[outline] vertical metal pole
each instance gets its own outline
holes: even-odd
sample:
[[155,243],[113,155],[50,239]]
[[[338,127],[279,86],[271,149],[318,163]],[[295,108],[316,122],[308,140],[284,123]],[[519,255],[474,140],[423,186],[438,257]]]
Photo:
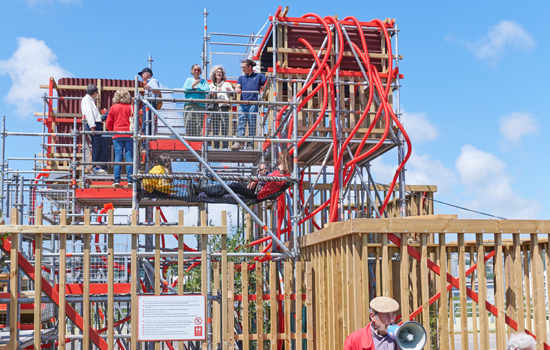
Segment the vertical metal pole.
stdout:
[[[298,127],[298,114],[297,106],[298,108],[297,93],[297,84],[295,80],[293,83],[293,106],[292,104],[293,112],[293,132],[292,136],[293,150],[293,178],[298,179],[298,135],[297,131]],[[292,226],[294,242],[294,250],[295,256],[299,256],[298,235],[298,223],[299,219],[298,204],[298,192],[299,194],[298,182],[294,182],[293,189],[293,219]]]
[[[405,184],[405,172],[406,170],[404,166],[399,175],[398,182],[399,180],[399,191],[400,213],[401,218],[406,216],[406,207]],[[396,75],[395,90],[395,112],[398,119],[401,119],[400,104],[400,84],[399,75]],[[399,164],[403,161],[405,152],[404,147],[404,138],[402,132],[398,130],[398,136],[399,140],[398,147],[398,160]],[[395,25],[395,65],[398,70],[399,66],[399,58],[398,35],[399,31],[397,25]],[[391,79],[386,83],[391,84]]]
[[[139,107],[138,100],[139,102],[138,77],[136,74],[135,79],[135,84],[134,117],[133,144],[133,175],[137,175],[138,171],[140,153],[139,155],[139,141],[138,137],[139,129],[139,114],[138,109]],[[137,183],[134,178],[132,182],[132,210],[136,210],[139,214],[139,209],[137,199]]]
[[4,179],[6,175],[7,170],[5,167],[5,145],[6,137],[5,132],[6,134],[5,121],[5,115],[3,115],[2,120],[2,149],[1,158],[2,156],[1,163],[1,191],[0,208],[0,216],[1,214],[0,221],[3,217],[4,209],[4,202],[5,198],[4,193]]
[[204,34],[203,41],[202,62],[202,73],[203,79],[207,79],[208,75],[207,70],[208,70],[208,66],[207,45],[209,38],[207,30],[207,17],[209,13],[208,13],[206,8],[204,8],[203,17],[204,15]]
[[152,63],[155,61],[152,59],[152,55],[149,55],[149,57],[147,61],[148,61],[149,68],[152,69]]
[[[212,319],[212,301],[208,299],[212,296],[212,277],[211,268],[212,270],[211,254],[212,252],[210,244],[207,244],[207,286],[207,319]],[[212,350],[213,346],[213,330],[212,323],[208,322],[206,325],[208,338],[207,339],[207,349]]]
[[[77,118],[74,118],[72,135],[73,133],[73,152],[72,175],[71,183],[72,195],[72,214],[76,213],[75,209],[76,207],[76,185],[77,187],[76,178],[76,173],[77,151],[77,139],[78,135],[77,130],[78,125],[77,124]],[[82,138],[86,137],[83,133]]]

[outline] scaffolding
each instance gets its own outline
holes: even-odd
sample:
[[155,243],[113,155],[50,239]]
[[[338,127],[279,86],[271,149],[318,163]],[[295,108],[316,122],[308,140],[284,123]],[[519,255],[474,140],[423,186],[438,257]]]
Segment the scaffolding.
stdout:
[[[331,224],[357,218],[385,218],[433,214],[432,199],[436,186],[406,186],[404,171],[412,146],[400,121],[399,92],[402,75],[399,71],[398,30],[394,20],[360,22],[353,17],[339,19],[314,15],[287,17],[288,9],[279,8],[256,35],[207,32],[207,10],[203,12],[205,28],[201,67],[205,79],[209,67],[224,65],[227,81],[234,83],[240,73],[241,59],[252,59],[268,78],[257,100],[240,100],[229,90],[211,90],[201,99],[186,98],[183,89],[161,89],[162,97],[145,97],[143,84],[136,75],[134,80],[51,78],[45,88],[42,113],[35,113],[42,126],[41,132],[13,132],[6,130],[4,117],[2,123],[2,214],[13,225],[88,225],[101,232],[101,227],[128,224],[145,227],[178,226],[166,220],[161,207],[197,207],[200,213],[197,226],[206,226],[210,203],[238,204],[240,211],[236,226],[245,226],[245,243],[254,251],[226,253],[259,264],[273,262],[278,275],[286,274],[281,264],[300,258],[300,238]],[[175,293],[177,282],[168,272],[176,259],[184,256],[147,234],[135,243],[128,235],[115,242],[108,242],[112,235],[98,233],[93,235],[45,233],[40,272],[50,286],[71,285],[75,288],[68,297],[77,313],[83,314],[82,292],[76,290],[86,282],[98,285],[96,291],[101,294],[110,272],[119,294],[129,294],[129,284],[138,284],[145,295],[161,285],[167,293]],[[132,131],[86,131],[80,110],[80,102],[89,83],[99,87],[98,108],[104,111],[111,107],[114,92],[122,87],[131,93],[135,120],[143,120],[143,128],[136,122]],[[95,329],[117,328],[116,346],[129,349],[131,300],[127,295],[118,297],[116,304],[108,306],[106,296],[97,296],[90,325]],[[91,160],[91,138],[95,135],[132,137],[133,157],[131,162],[95,162]],[[383,185],[376,182],[370,168],[370,161],[397,148],[397,170],[391,184]],[[196,249],[182,242],[178,249],[186,252],[181,267],[190,270],[205,260],[209,272],[217,255],[206,241],[199,241]],[[35,157],[13,158],[6,154],[6,142],[13,137],[36,137],[41,139],[41,150]],[[56,347],[55,341],[70,343],[73,349],[84,345],[82,332],[76,322],[68,322],[67,335],[52,335],[53,323],[64,321],[54,317],[43,333],[43,340]],[[123,181],[120,186],[110,186],[114,175],[95,175],[92,166],[133,166],[131,185]],[[254,201],[236,193],[234,183],[285,184],[265,198],[254,193]],[[292,173],[278,177],[258,174],[260,163],[275,168],[283,151],[292,155]],[[36,264],[35,234],[22,234],[18,244],[22,257],[31,264]],[[149,174],[160,154],[170,156],[171,174]],[[247,132],[239,133],[241,114],[238,106],[254,107]],[[215,198],[190,192],[195,187],[219,186],[225,195]],[[212,276],[206,273],[204,283],[211,313],[217,300],[211,290]],[[137,277],[131,273],[130,251],[136,245],[138,259]],[[119,320],[114,326],[103,317],[104,310],[113,306]],[[150,191],[144,183],[165,180],[167,191]],[[31,170],[12,169],[12,163],[21,161],[32,162]],[[186,104],[205,105],[197,117],[186,110]],[[20,332],[16,337],[22,349],[30,342]],[[215,346],[211,328],[205,343],[210,350]],[[131,208],[131,214],[115,214],[110,209]],[[237,143],[250,144],[242,150],[230,149]],[[62,258],[60,249],[71,254],[68,259]],[[64,282],[56,271],[64,267]],[[113,260],[108,259],[110,248],[115,256]],[[184,347],[193,348],[201,345],[190,343]],[[149,68],[154,60],[149,56]]]

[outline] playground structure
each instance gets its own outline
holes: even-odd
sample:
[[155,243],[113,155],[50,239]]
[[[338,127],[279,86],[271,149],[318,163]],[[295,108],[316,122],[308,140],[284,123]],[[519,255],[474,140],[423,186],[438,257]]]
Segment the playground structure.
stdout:
[[[341,349],[346,335],[368,323],[368,301],[377,295],[390,295],[402,303],[400,313],[424,324],[442,349],[454,348],[451,315],[443,316],[449,302],[448,295],[437,290],[460,289],[460,308],[467,299],[486,300],[484,260],[493,258],[495,286],[508,287],[505,302],[500,288],[495,289],[496,305],[479,303],[480,349],[488,349],[486,311],[498,314],[497,339],[500,347],[510,329],[529,330],[541,344],[546,340],[545,303],[546,287],[529,283],[545,275],[540,256],[548,245],[538,241],[537,233],[545,233],[546,222],[482,221],[456,220],[432,215],[435,186],[406,185],[403,170],[412,148],[399,118],[400,79],[397,25],[393,20],[360,22],[353,17],[339,19],[311,14],[288,18],[288,9],[278,9],[263,34],[241,35],[207,32],[206,11],[203,55],[203,75],[216,63],[240,65],[240,59],[252,58],[269,78],[258,101],[232,100],[227,123],[217,134],[213,126],[219,111],[205,111],[201,134],[191,134],[184,124],[184,104],[199,101],[178,97],[182,89],[163,89],[161,98],[142,97],[143,85],[137,80],[51,78],[46,87],[43,111],[36,114],[43,132],[12,132],[2,129],[2,211],[11,224],[0,227],[3,251],[10,255],[9,298],[4,297],[7,332],[0,332],[0,344],[9,341],[10,348],[111,348],[246,349]],[[93,175],[90,166],[105,165],[91,162],[89,132],[83,129],[79,103],[89,82],[99,86],[98,109],[109,109],[115,90],[125,87],[134,98],[135,119],[141,118],[145,127],[126,132],[134,139],[133,185],[111,186],[112,175]],[[205,342],[136,342],[137,295],[198,294],[207,295],[209,323]],[[462,263],[466,260],[464,233],[477,233],[479,241],[468,259],[479,256],[477,282],[479,297],[466,289],[466,277],[440,279],[456,248]],[[243,228],[243,249],[233,251],[227,247],[231,234],[225,213],[220,213],[221,226],[207,225],[217,203],[238,205],[237,229]],[[236,181],[284,182],[284,187],[253,203],[234,194],[229,184]],[[370,161],[396,148],[399,166],[390,185],[376,183],[370,170]],[[6,141],[18,136],[41,138],[41,153],[28,159],[6,157]],[[292,154],[294,165],[291,177],[258,176],[255,169],[260,162],[274,165],[285,148]],[[246,136],[237,136],[237,105],[258,105],[257,124]],[[199,214],[193,227],[179,210],[177,222],[169,222],[164,214],[168,207],[197,207]],[[148,174],[158,154],[171,155],[172,174]],[[218,199],[190,192],[194,185],[223,187],[228,194]],[[166,181],[166,191],[148,192],[147,181]],[[11,170],[15,161],[33,161],[32,170]],[[223,39],[244,38],[245,44],[210,41],[212,35]],[[253,147],[236,151],[228,149],[235,142],[251,142]],[[500,233],[514,233],[513,245],[503,245]],[[244,48],[244,53],[212,51],[225,46]],[[495,242],[484,246],[482,237],[487,233],[495,233]],[[438,321],[429,322],[429,305],[440,314]],[[166,234],[177,237],[177,249],[168,247]],[[533,293],[533,312],[519,300],[525,290],[527,306]],[[235,79],[239,68],[226,67],[228,79]],[[23,323],[23,313],[32,305],[32,320]],[[201,101],[215,106],[221,101],[209,95]],[[530,242],[519,241],[520,234],[530,234]],[[448,238],[458,235],[458,244],[447,244]],[[505,281],[501,266],[510,262]],[[526,274],[520,275],[522,250]],[[196,249],[192,247],[193,235],[198,235]],[[111,136],[116,132],[99,131],[100,135]],[[118,214],[120,208],[132,209],[126,214]]]

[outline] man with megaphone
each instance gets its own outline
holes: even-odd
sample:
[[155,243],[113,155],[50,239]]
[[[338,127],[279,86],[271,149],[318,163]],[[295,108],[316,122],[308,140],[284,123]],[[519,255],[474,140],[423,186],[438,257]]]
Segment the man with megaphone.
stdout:
[[415,321],[407,322],[400,326],[395,325],[396,313],[399,308],[399,304],[394,299],[387,297],[376,297],[370,303],[370,317],[371,321],[367,326],[352,333],[347,337],[344,346],[344,350],[392,350],[396,349],[413,350],[419,350],[423,348],[426,342],[426,333],[423,327]]

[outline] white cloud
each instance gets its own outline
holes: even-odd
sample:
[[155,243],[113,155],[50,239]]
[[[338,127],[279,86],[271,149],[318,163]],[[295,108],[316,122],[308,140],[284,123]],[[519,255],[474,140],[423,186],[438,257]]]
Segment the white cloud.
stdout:
[[39,89],[39,85],[48,83],[50,77],[58,78],[71,76],[71,73],[60,67],[57,61],[57,57],[44,41],[33,38],[25,38],[21,37],[17,39],[18,47],[12,56],[6,60],[0,60],[0,75],[9,75],[12,81],[12,86],[4,100],[9,104],[16,106],[16,112],[21,116],[31,116],[41,102],[41,97],[44,91]]
[[534,134],[538,131],[540,126],[538,121],[535,116],[528,112],[512,112],[512,114],[501,117],[499,121],[500,127],[500,133],[504,136],[505,140],[510,141],[517,144],[523,136],[528,135]]
[[438,138],[439,134],[437,129],[434,125],[430,123],[425,113],[413,113],[403,112],[401,118],[402,123],[413,144],[419,144],[423,142],[436,140]]
[[431,154],[426,154],[418,155],[413,151],[407,165],[408,170],[406,173],[406,183],[418,185],[436,185],[438,188],[438,194],[449,194],[457,183],[457,177],[453,170],[446,168],[440,160],[432,159]]
[[537,218],[542,209],[541,204],[537,201],[533,199],[520,197],[512,188],[512,180],[509,175],[505,172],[506,164],[491,154],[477,149],[469,144],[462,147],[461,153],[456,162],[455,167],[459,175],[461,183],[465,190],[463,195],[467,197],[463,203],[467,207],[510,219],[530,219]]
[[466,42],[467,46],[474,54],[477,58],[494,62],[498,61],[502,56],[504,52],[508,47],[528,51],[532,49],[537,45],[531,33],[524,29],[522,25],[516,22],[507,20],[501,20],[499,23],[489,28],[488,33],[475,42]]

